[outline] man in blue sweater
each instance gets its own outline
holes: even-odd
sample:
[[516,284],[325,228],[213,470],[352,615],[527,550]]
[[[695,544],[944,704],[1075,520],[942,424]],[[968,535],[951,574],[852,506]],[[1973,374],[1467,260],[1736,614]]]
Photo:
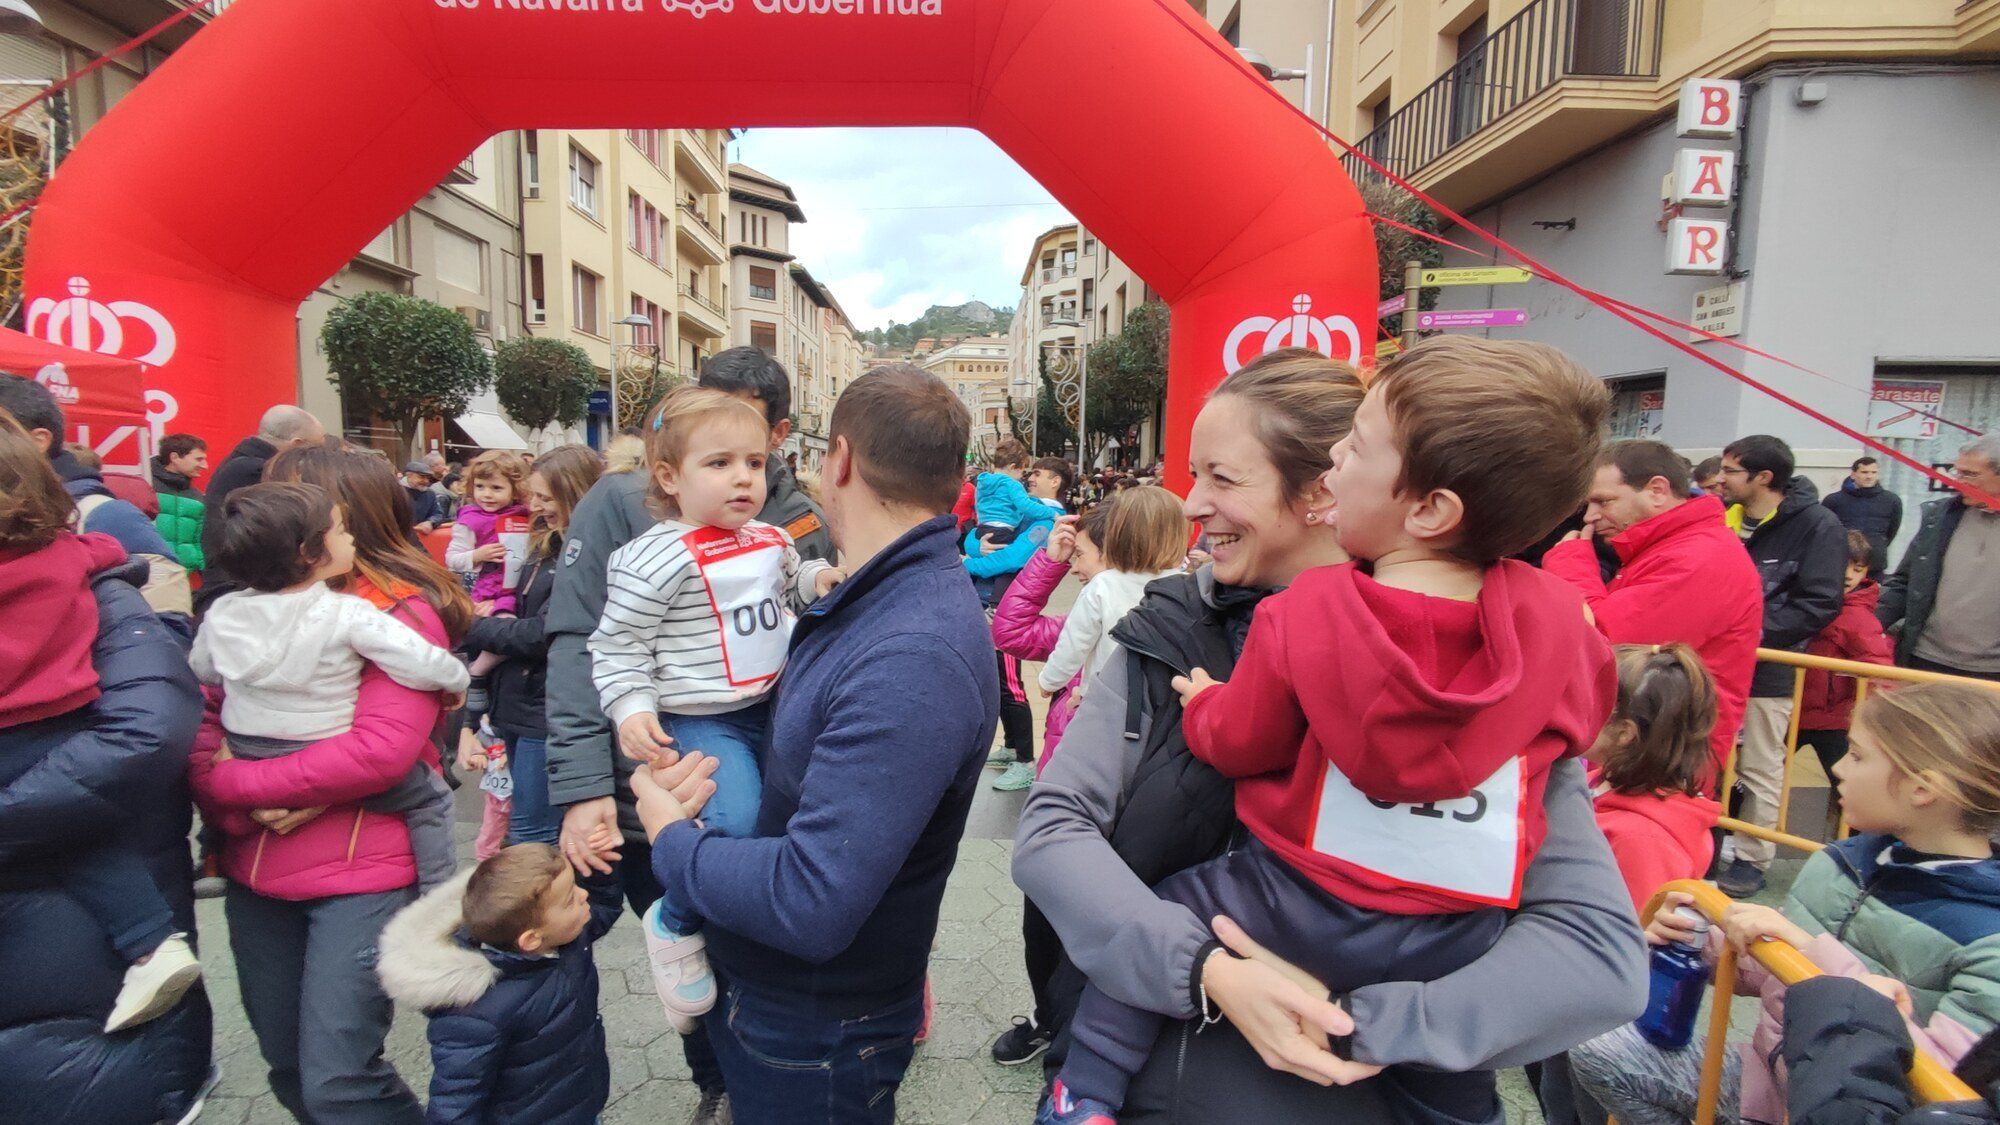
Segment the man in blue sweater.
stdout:
[[761,1125],[889,1123],[923,1012],[922,989],[941,900],[999,714],[990,631],[958,554],[952,516],[970,423],[966,409],[944,383],[914,366],[896,364],[853,381],[834,408],[823,480],[825,517],[850,577],[800,618],[776,695],[756,835],[729,839],[692,821],[708,772],[699,753],[633,776],[635,798],[665,895],[705,921],[708,956],[724,991],[705,1024],[723,1068],[736,1119]]

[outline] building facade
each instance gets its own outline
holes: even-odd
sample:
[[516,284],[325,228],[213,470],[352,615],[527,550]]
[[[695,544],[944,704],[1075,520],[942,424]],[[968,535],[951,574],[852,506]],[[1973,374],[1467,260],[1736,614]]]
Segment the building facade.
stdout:
[[[1671,328],[1703,354],[1927,464],[1949,463],[1969,432],[2000,426],[2000,330],[1990,296],[2000,287],[2000,229],[1978,217],[2000,170],[1999,0],[1908,0],[1890,5],[1808,0],[1782,4],[1689,0],[1372,0],[1334,8],[1332,46],[1314,116],[1416,186],[1532,256],[1602,292],[1794,362],[1812,374]],[[1442,288],[1439,309],[1523,309],[1526,325],[1474,331],[1558,345],[1612,382],[1616,434],[1657,437],[1696,457],[1752,432],[1787,439],[1824,490],[1863,449],[1851,439],[1550,283]],[[1325,0],[1208,0],[1203,14],[1276,63],[1297,66],[1300,29],[1328,18]],[[1677,116],[1682,85],[1692,78],[1741,82],[1734,135],[1683,138]],[[1727,153],[1736,167],[1733,187],[1713,206],[1671,202],[1670,172],[1681,153]],[[1728,224],[1726,237],[1692,274],[1669,272],[1669,239],[1676,219]],[[1885,483],[1914,505],[1938,495],[1921,474],[1885,461]],[[1447,252],[1447,266],[1502,264],[1502,254]],[[1471,231],[1446,230],[1451,239],[1481,249]]]
[[791,225],[807,221],[791,186],[740,162],[728,168],[730,208],[727,223],[731,269],[730,337],[734,345],[756,346],[785,364],[793,383],[792,433],[786,451],[798,454],[801,467],[815,472],[826,454],[826,425],[841,390],[863,371],[863,348],[857,330],[834,296],[791,252]]
[[980,336],[967,339],[922,358],[920,365],[951,387],[968,409],[972,422],[972,454],[989,455],[999,439],[1013,435],[1013,421],[1010,415],[1010,392],[1014,369],[1010,337]]

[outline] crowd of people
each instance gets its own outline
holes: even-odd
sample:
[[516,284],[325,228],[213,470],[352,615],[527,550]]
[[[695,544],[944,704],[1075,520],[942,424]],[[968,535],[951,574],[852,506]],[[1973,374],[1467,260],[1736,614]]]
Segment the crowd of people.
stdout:
[[[1304,349],[1273,351],[1220,382],[1193,424],[1186,497],[1146,473],[1077,473],[1008,439],[968,472],[969,416],[950,388],[915,366],[874,370],[839,397],[814,492],[787,463],[791,385],[783,366],[750,347],[718,353],[603,456],[585,447],[396,462],[329,436],[308,411],[278,405],[209,472],[206,441],[162,438],[143,493],[64,446],[61,407],[34,381],[0,378],[0,588],[16,626],[0,644],[0,953],[16,970],[0,1024],[39,1117],[104,1123],[193,1121],[213,1080],[194,876],[217,876],[240,995],[277,1100],[301,1122],[595,1122],[611,1089],[592,946],[631,909],[661,1005],[701,1093],[695,1124],[894,1121],[897,1090],[929,1023],[928,963],[945,886],[978,787],[1027,792],[1013,852],[1034,1010],[995,1030],[994,1060],[1045,1068],[1038,1123],[1501,1120],[1495,1070],[1529,1066],[1550,1121],[1679,1121],[1692,1114],[1699,1048],[1663,1049],[1636,1033],[1651,946],[1788,941],[1851,989],[1788,1005],[1775,981],[1745,973],[1767,1016],[1723,1077],[1726,1119],[1832,1121],[1825,1053],[1920,1051],[1972,1067],[2000,1018],[1999,695],[1968,680],[2000,681],[2000,590],[1987,551],[2000,536],[2000,438],[1973,440],[1893,570],[1902,507],[1866,457],[1823,503],[1782,440],[1753,434],[1697,466],[1655,440],[1606,441],[1603,382],[1545,346],[1445,337],[1409,350],[1372,377]],[[1705,937],[1671,899],[1642,932],[1638,917],[1664,883],[1709,876],[1737,899],[1762,892],[1773,852],[1761,836],[1713,837],[1719,815],[1775,826],[1793,730],[1834,780],[1847,835],[1807,862],[1782,910],[1741,902]],[[1949,677],[1858,697],[1853,678],[1758,661],[1760,647],[1920,669]],[[426,1014],[434,1076],[420,1098],[383,1056],[396,1004]],[[451,786],[478,780],[484,810],[470,866],[458,862]]]

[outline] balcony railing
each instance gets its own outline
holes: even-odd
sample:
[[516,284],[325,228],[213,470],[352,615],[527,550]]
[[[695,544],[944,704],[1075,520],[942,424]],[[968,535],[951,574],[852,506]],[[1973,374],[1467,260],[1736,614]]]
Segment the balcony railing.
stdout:
[[[1452,64],[1447,72],[1413,98],[1354,146],[1397,174],[1408,178],[1459,144],[1565,78],[1658,77],[1660,65],[1663,0],[1536,0]],[[1352,155],[1345,158],[1349,173],[1357,177],[1375,174]]]
[[[725,317],[726,315],[717,303],[696,289],[690,287],[684,290],[685,294],[690,298],[701,308],[706,310],[715,317]],[[719,323],[726,323],[726,319],[718,322]]]

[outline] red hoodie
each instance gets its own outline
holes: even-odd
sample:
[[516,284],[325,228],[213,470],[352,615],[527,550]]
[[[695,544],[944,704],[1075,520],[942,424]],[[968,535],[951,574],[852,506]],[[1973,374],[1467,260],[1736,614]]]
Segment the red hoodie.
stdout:
[[1183,729],[1193,755],[1238,781],[1235,805],[1246,827],[1295,869],[1338,898],[1365,909],[1403,915],[1463,912],[1481,905],[1517,905],[1521,876],[1545,834],[1542,794],[1550,764],[1590,746],[1616,702],[1616,672],[1608,645],[1588,625],[1574,590],[1526,565],[1509,561],[1487,569],[1477,603],[1459,603],[1381,587],[1352,564],[1311,570],[1260,605],[1231,681],[1201,694],[1184,710]]
[[[1881,586],[1871,580],[1865,580],[1846,594],[1840,614],[1807,645],[1809,654],[1882,665],[1893,664],[1893,647],[1876,615]],[[1801,711],[1800,730],[1825,731],[1846,730],[1849,725],[1857,691],[1854,678],[1821,671],[1810,671],[1806,674]]]
[[1598,825],[1606,838],[1638,912],[1667,881],[1704,878],[1712,857],[1713,839],[1711,832],[1721,811],[1718,801],[1676,793],[1665,795],[1632,795],[1604,792],[1596,795],[1594,807]]
[[0,728],[9,728],[75,710],[98,699],[98,677],[91,657],[98,626],[98,612],[90,586],[91,574],[125,560],[125,552],[115,539],[105,534],[77,535],[63,531],[52,544],[32,551],[0,550],[0,605],[7,606],[11,627],[0,633]]
[[1763,629],[1763,589],[1754,563],[1734,532],[1725,524],[1720,500],[1703,495],[1626,529],[1609,542],[1624,565],[1607,587],[1601,577],[1592,544],[1579,539],[1559,543],[1545,555],[1541,566],[1581,590],[1599,629],[1613,644],[1650,644],[1685,643],[1694,648],[1716,683],[1718,715],[1711,740],[1713,774],[1706,785],[1716,785],[1742,723]]

